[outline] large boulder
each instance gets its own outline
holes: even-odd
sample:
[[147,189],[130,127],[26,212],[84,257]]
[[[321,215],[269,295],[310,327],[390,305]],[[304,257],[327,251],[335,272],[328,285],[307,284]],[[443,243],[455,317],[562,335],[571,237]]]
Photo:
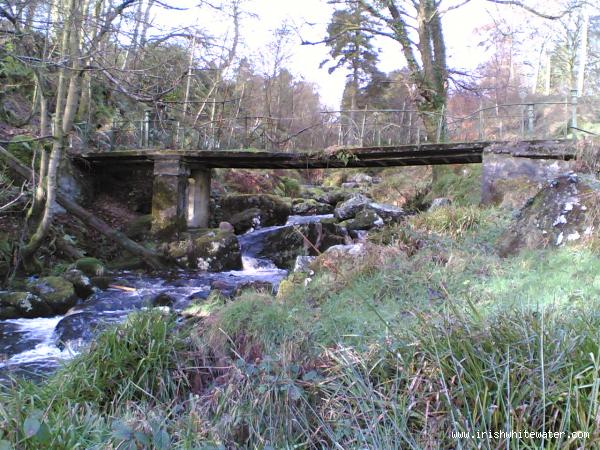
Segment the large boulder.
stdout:
[[600,218],[596,215],[600,206],[600,182],[590,177],[582,179],[574,174],[569,174],[558,177],[547,183],[519,212],[515,220],[502,235],[497,243],[498,251],[501,256],[506,256],[518,253],[521,249],[528,249],[563,246],[572,243],[576,243],[592,235],[600,224]]
[[55,345],[62,350],[68,348],[73,351],[77,351],[82,347],[86,345],[101,331],[105,329],[112,323],[116,322],[116,320],[110,320],[105,317],[98,315],[96,312],[84,311],[68,315],[59,321],[55,328],[53,335]]
[[0,320],[19,318],[24,318],[47,317],[54,315],[53,309],[40,297],[29,292],[5,292],[0,294]]
[[315,255],[331,246],[344,243],[344,231],[338,224],[324,221],[293,226],[282,227],[256,236],[248,236],[243,244],[246,252],[252,257],[270,259],[278,267],[289,269],[293,268],[298,255]]
[[320,202],[316,200],[312,199],[297,199],[293,201],[291,211],[293,215],[319,215],[328,214],[332,213],[334,209],[332,205],[328,203]]
[[371,211],[378,215],[386,223],[397,222],[406,216],[406,212],[399,208],[394,207],[390,205],[382,204],[374,202],[362,194],[356,194],[347,200],[339,203],[335,208],[334,215],[337,219],[342,221],[353,218],[361,211]]
[[234,233],[217,229],[206,230],[199,235],[191,236],[184,240],[169,243],[163,246],[163,251],[168,256],[177,260],[181,263],[186,265],[191,269],[198,269],[211,272],[217,272],[231,270],[238,270],[242,268],[241,252],[237,238]]
[[73,284],[61,277],[52,276],[36,279],[31,281],[28,286],[31,291],[42,299],[52,310],[56,314],[63,314],[76,304],[78,298],[75,292]]
[[233,223],[230,219],[241,212],[252,209],[256,209],[260,210],[260,221],[258,225],[264,227],[285,224],[291,211],[290,204],[278,197],[273,195],[264,194],[258,195],[249,195],[237,194],[222,197],[215,208],[214,215],[215,222],[225,221]]
[[346,200],[339,203],[336,207],[334,211],[334,216],[339,220],[346,220],[354,217],[357,213],[365,208],[372,201],[365,196],[361,194],[355,194],[350,198]]
[[78,297],[75,291],[73,284],[64,278],[57,276],[49,276],[29,281],[27,285],[29,290],[41,298],[52,310],[55,314],[63,314],[76,304]]
[[373,211],[366,209],[363,210],[358,212],[355,217],[347,220],[340,223],[340,226],[344,227],[349,231],[365,230],[369,230],[373,228],[380,227],[384,225],[384,221],[378,214]]

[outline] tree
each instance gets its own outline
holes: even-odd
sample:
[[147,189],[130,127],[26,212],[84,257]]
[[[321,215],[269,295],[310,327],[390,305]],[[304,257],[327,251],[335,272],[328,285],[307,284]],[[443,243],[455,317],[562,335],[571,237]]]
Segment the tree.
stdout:
[[[471,0],[448,1],[442,0],[415,0],[410,2],[403,0],[357,0],[370,17],[374,25],[363,30],[395,40],[399,44],[406,64],[410,82],[414,87],[417,95],[415,100],[428,140],[435,140],[443,131],[443,123],[444,113],[447,107],[448,87],[452,72],[447,63],[446,47],[442,19],[447,12],[459,8]],[[547,19],[555,19],[563,16],[566,12],[556,15],[540,12],[517,0],[486,0],[491,3],[514,6]],[[356,0],[340,0],[339,2],[351,6]]]
[[[335,11],[328,26],[325,41],[330,48],[330,55],[334,63],[328,70],[330,74],[341,68],[345,68],[349,73],[344,97],[349,99],[349,108],[352,112],[357,109],[357,99],[361,85],[368,83],[379,71],[377,70],[378,54],[372,43],[373,35],[366,31],[372,24],[363,7],[359,1],[352,1],[346,5],[346,9],[339,9]],[[320,64],[323,66],[331,61],[325,60]]]

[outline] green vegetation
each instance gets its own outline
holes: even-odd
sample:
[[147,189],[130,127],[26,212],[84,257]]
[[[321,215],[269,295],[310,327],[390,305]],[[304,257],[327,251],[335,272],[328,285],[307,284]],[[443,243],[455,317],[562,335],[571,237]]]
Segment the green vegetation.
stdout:
[[437,197],[447,197],[451,199],[454,205],[462,206],[479,204],[481,197],[481,187],[482,165],[469,165],[436,166],[434,179],[427,199],[432,200]]
[[0,394],[0,439],[16,448],[218,448],[452,448],[458,444],[452,432],[503,431],[590,432],[588,437],[549,439],[522,437],[461,440],[462,448],[589,448],[599,444],[596,420],[600,396],[600,316],[598,309],[600,264],[596,252],[585,247],[526,252],[512,259],[498,258],[492,244],[509,221],[508,213],[497,209],[443,208],[411,218],[408,224],[373,233],[363,256],[334,258],[323,254],[313,265],[314,276],[290,275],[277,297],[247,290],[232,303],[215,296],[188,309],[186,322],[177,326],[173,316],[154,311],[138,313],[122,326],[105,332],[86,353],[71,361],[45,384],[22,382]]

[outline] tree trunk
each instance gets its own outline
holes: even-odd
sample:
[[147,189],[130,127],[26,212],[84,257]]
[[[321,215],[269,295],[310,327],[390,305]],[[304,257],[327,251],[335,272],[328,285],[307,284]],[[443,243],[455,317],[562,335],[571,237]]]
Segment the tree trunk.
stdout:
[[[105,222],[83,208],[75,202],[57,191],[56,194],[56,201],[71,214],[98,231],[117,244],[122,248],[132,254],[139,257],[151,267],[155,269],[164,269],[167,267],[165,263],[159,255],[130,239],[122,233],[112,228]],[[3,156],[9,167],[25,179],[30,179],[32,175],[31,170],[18,161],[13,155],[0,145],[0,156]]]
[[[56,101],[56,105],[54,129],[54,141],[48,164],[48,171],[46,179],[46,200],[43,215],[34,234],[31,237],[29,241],[21,250],[23,258],[26,264],[31,261],[33,255],[40,247],[50,228],[52,221],[55,207],[58,173],[60,162],[65,141],[63,126],[63,110],[66,99],[67,70],[63,65],[60,70]],[[61,54],[65,56],[70,54],[69,50],[71,46],[71,28],[73,23],[77,0],[70,0],[62,35]]]

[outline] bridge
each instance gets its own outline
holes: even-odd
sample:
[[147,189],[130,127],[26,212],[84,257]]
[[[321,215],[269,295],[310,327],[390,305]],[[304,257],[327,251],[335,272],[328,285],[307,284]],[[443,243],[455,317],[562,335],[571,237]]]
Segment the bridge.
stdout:
[[[193,227],[207,227],[209,220],[211,169],[221,168],[268,169],[312,169],[403,166],[481,163],[487,149],[509,148],[510,157],[569,160],[575,157],[572,142],[577,126],[577,98],[571,101],[513,104],[483,108],[461,118],[441,117],[434,141],[426,141],[423,124],[418,122],[416,112],[403,110],[335,112],[335,120],[329,117],[313,125],[298,123],[293,127],[289,120],[277,120],[253,117],[218,118],[195,126],[182,127],[181,122],[163,118],[153,118],[147,112],[141,120],[113,124],[110,130],[91,134],[82,126],[72,145],[85,148],[74,157],[86,167],[108,171],[117,167],[146,167],[153,172],[153,231],[158,235],[167,235]],[[549,130],[550,126],[542,120],[552,108],[559,108],[561,115],[567,106],[569,112],[561,130]],[[320,150],[298,150],[297,145]],[[547,139],[548,135],[558,135],[560,139]],[[512,114],[506,113],[511,107],[518,112]]]

